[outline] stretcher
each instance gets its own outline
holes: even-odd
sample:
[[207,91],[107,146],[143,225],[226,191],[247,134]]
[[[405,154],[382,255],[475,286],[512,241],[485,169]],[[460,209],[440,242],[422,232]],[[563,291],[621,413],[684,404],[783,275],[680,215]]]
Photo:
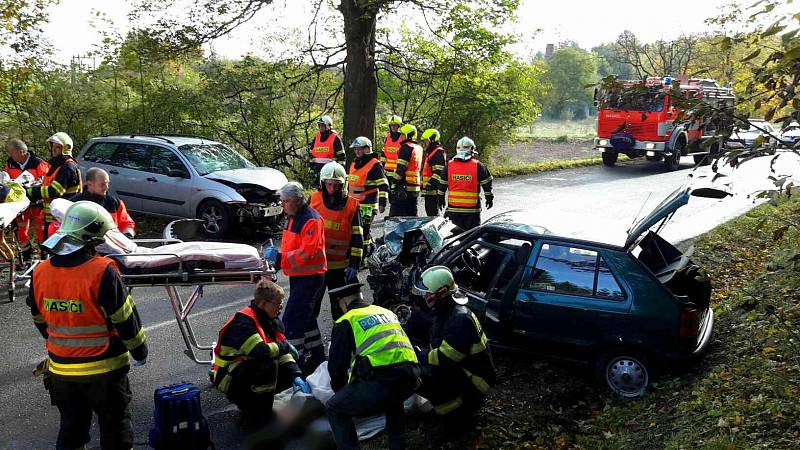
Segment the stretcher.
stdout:
[[[203,236],[201,220],[183,219],[168,224],[164,231],[162,239],[129,239],[114,229],[106,235],[106,242],[97,247],[98,252],[114,259],[117,263],[126,286],[131,290],[138,287],[164,287],[186,347],[184,353],[193,361],[199,364],[211,364],[213,344],[203,344],[198,341],[189,317],[194,307],[203,296],[204,287],[212,285],[233,285],[254,284],[266,277],[275,280],[275,270],[261,257],[258,249],[246,244],[195,241]],[[28,282],[38,261],[23,274],[17,277],[17,282]],[[184,297],[178,290],[183,287],[191,288],[190,294]]]
[[31,204],[25,193],[25,187],[31,186],[35,181],[34,177],[27,171],[23,171],[19,177],[12,180],[6,171],[0,171],[0,289],[6,289],[8,302],[15,301],[16,287],[16,270],[26,262],[22,260],[17,234],[17,218],[24,214]]

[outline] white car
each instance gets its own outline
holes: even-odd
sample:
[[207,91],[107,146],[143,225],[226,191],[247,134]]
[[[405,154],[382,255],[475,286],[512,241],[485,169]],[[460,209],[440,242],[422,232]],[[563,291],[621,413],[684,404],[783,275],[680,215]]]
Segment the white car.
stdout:
[[786,127],[782,130],[781,135],[781,143],[791,148],[793,148],[798,141],[800,141],[800,125],[797,121],[793,121]]
[[742,129],[734,130],[730,138],[730,141],[741,143],[746,149],[754,146],[756,139],[760,136],[764,136],[766,142],[770,142],[776,140],[771,136],[779,136],[778,132],[772,124],[762,119],[748,119],[750,126],[746,129]]
[[206,233],[213,238],[220,238],[230,234],[237,224],[251,229],[276,230],[283,216],[276,191],[288,181],[283,172],[270,168],[256,166],[228,146],[206,138],[168,135],[131,135],[127,136],[108,136],[93,138],[84,145],[77,157],[83,172],[92,167],[102,168],[109,173],[112,187],[130,210],[154,215],[181,218],[194,218],[203,220]]

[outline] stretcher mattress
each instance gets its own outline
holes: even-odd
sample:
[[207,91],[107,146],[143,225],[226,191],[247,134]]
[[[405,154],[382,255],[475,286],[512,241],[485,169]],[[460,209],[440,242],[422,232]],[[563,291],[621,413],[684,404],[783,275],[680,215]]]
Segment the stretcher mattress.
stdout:
[[186,270],[254,270],[261,269],[263,264],[258,252],[254,247],[244,244],[217,242],[184,242],[151,248],[138,247],[135,253],[111,256],[119,263],[121,271],[126,274],[156,273],[175,270],[180,267]]

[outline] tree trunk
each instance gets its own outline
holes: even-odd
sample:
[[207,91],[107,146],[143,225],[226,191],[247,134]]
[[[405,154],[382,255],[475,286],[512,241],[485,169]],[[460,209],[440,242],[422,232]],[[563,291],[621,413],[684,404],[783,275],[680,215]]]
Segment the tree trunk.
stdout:
[[339,9],[344,19],[344,28],[346,43],[346,53],[344,77],[344,118],[343,141],[346,147],[355,137],[364,136],[373,139],[374,135],[375,114],[377,99],[377,83],[375,71],[375,37],[377,13],[377,2],[366,0],[341,0]]

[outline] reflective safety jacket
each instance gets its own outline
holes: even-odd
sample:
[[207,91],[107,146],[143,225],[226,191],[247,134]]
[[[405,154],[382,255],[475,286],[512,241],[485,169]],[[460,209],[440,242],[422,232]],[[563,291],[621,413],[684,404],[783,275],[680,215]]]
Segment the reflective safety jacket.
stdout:
[[77,193],[82,192],[82,188],[80,170],[78,164],[71,156],[62,155],[50,160],[50,168],[40,186],[34,186],[27,189],[27,194],[31,201],[43,200],[45,220],[53,223],[54,219],[50,212],[50,204],[54,198],[67,198]]
[[414,140],[404,140],[398,153],[397,169],[394,173],[394,182],[405,186],[406,190],[410,192],[419,192],[421,185],[421,177],[420,173],[422,166],[422,148]]
[[311,195],[310,202],[311,207],[321,215],[324,221],[325,252],[328,269],[343,269],[349,266],[358,269],[363,255],[363,232],[360,219],[359,201],[352,197],[346,197],[340,209],[329,208],[325,203],[323,191],[316,191]]
[[104,207],[111,215],[119,231],[123,233],[135,234],[135,222],[129,214],[123,201],[110,191],[104,196],[102,196],[85,191],[73,196],[69,200],[74,202],[81,201],[91,201]]
[[381,161],[388,176],[391,177],[397,168],[398,152],[401,146],[401,143],[406,139],[404,134],[397,132],[391,132],[387,134],[382,151]]
[[324,221],[318,212],[306,204],[294,215],[289,216],[286,226],[283,231],[281,246],[281,268],[287,276],[311,275],[324,273],[327,268],[325,252],[324,231]]
[[10,158],[7,159],[5,170],[9,175],[12,180],[20,176],[22,172],[27,171],[36,179],[44,179],[50,168],[48,163],[29,151],[27,160],[24,164],[20,164]]
[[388,199],[388,181],[383,167],[379,162],[375,154],[371,153],[355,158],[350,166],[348,176],[348,189],[349,195],[359,200],[361,208],[365,216],[372,216],[372,213],[377,206],[381,205],[385,207]]
[[446,162],[446,154],[443,148],[440,144],[431,143],[425,151],[422,173],[422,184],[423,196],[431,196],[438,195],[439,186],[442,180],[441,176]]
[[387,309],[374,305],[349,309],[336,323],[348,322],[352,331],[355,348],[350,365],[351,379],[357,372],[355,365],[359,359],[367,359],[371,368],[377,368],[404,363],[418,363],[417,357],[413,347],[394,313]]
[[346,156],[342,142],[336,132],[332,130],[324,132],[318,132],[310,145],[309,150],[311,161],[316,166],[320,167],[329,162],[336,161],[344,165],[346,160]]
[[261,360],[273,365],[275,370],[267,371],[270,377],[261,380],[262,384],[250,387],[253,393],[275,392],[279,378],[300,376],[301,373],[293,357],[288,350],[280,319],[270,319],[263,313],[259,314],[252,305],[239,311],[227,321],[220,331],[214,351],[214,362],[212,368],[212,381],[219,391],[227,393],[233,380],[232,373],[244,361],[252,359]]
[[428,353],[426,364],[442,367],[447,378],[466,387],[468,391],[441,404],[434,404],[434,410],[439,414],[446,414],[458,408],[463,402],[462,395],[483,396],[489,392],[496,382],[496,372],[490,351],[487,344],[487,339],[477,318],[466,306],[451,302],[441,311],[437,311],[431,331],[431,349]]
[[480,197],[480,189],[483,188],[484,194],[487,198],[492,197],[492,177],[488,170],[481,162],[474,158],[465,161],[454,157],[448,163],[443,172],[443,180],[438,194],[443,195],[447,192],[447,213],[477,213],[481,212]]
[[[146,338],[134,302],[124,285],[114,262],[110,258],[93,256],[86,252],[78,251],[79,255],[56,256],[39,264],[34,271],[28,301],[35,323],[45,339],[50,361],[48,369],[53,376],[68,378],[97,376],[128,367],[129,350],[138,361],[147,357]],[[81,258],[77,263],[71,262],[70,258]]]

